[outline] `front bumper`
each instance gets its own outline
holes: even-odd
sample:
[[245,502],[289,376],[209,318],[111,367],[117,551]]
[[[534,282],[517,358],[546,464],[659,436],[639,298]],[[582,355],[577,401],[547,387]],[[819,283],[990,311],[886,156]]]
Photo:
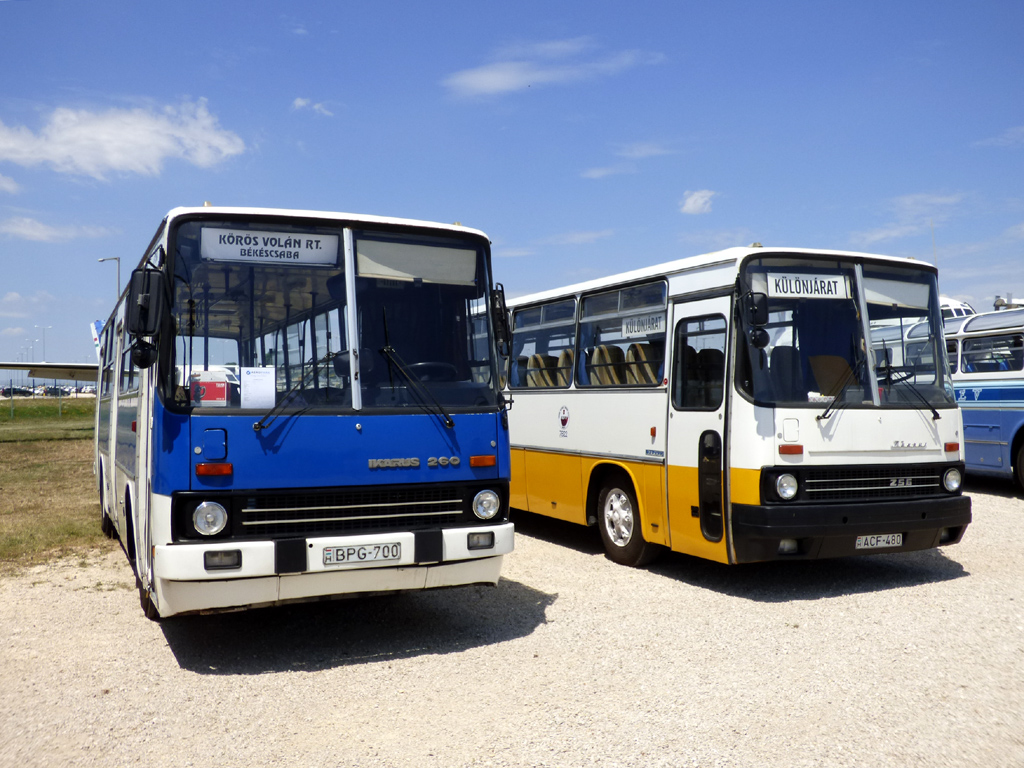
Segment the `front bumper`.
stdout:
[[[920,550],[959,542],[972,519],[971,500],[967,495],[940,498],[845,504],[753,505],[733,504],[731,512],[735,562],[741,563],[785,559],[814,559]],[[903,533],[903,546],[881,549],[856,549],[857,536]],[[779,544],[784,538],[798,541],[797,551],[792,554],[779,554]]]
[[[216,543],[159,545],[154,548],[155,601],[161,616],[266,605],[324,596],[418,589],[469,584],[497,584],[504,555],[514,550],[514,527],[511,522],[494,525],[358,536],[341,536],[271,541],[221,541]],[[382,542],[401,544],[402,554],[399,560],[332,565],[325,564],[323,554],[327,547],[355,547]],[[230,570],[207,570],[205,563],[206,552],[240,551],[240,567]],[[468,535],[489,532],[494,532],[494,545],[485,549],[468,549]]]

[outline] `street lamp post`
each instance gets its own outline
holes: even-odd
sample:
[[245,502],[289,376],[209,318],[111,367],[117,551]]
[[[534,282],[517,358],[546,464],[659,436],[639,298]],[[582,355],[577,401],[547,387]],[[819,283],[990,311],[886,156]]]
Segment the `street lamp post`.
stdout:
[[117,271],[116,274],[117,284],[115,302],[119,299],[121,287],[120,286],[120,257],[106,257],[104,258],[99,258],[97,262],[104,262],[111,261],[116,262]]
[[52,329],[52,326],[41,326],[35,325],[34,328],[42,330],[42,358],[44,362],[46,358],[45,349],[45,331],[48,329]]

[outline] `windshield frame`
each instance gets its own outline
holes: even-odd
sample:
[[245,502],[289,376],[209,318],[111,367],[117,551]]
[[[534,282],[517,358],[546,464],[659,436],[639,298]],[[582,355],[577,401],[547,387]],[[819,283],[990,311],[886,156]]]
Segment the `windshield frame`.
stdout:
[[[354,219],[218,212],[189,213],[169,221],[165,266],[172,285],[172,298],[178,297],[181,284],[188,281],[177,273],[183,260],[179,253],[181,228],[193,225],[195,233],[201,227],[245,228],[261,232],[328,233],[337,237],[337,259],[329,264],[256,264],[239,261],[222,261],[226,271],[237,267],[252,269],[259,279],[246,287],[254,295],[257,308],[260,288],[255,289],[267,274],[286,275],[280,270],[295,269],[297,280],[312,270],[321,270],[338,284],[338,291],[316,300],[318,316],[309,305],[293,322],[306,324],[306,334],[320,327],[319,319],[335,313],[331,346],[321,360],[322,346],[315,338],[310,344],[313,354],[305,353],[300,361],[296,350],[289,364],[308,372],[314,359],[321,369],[315,374],[319,383],[327,366],[333,366],[326,376],[347,379],[348,394],[336,402],[281,402],[290,389],[276,384],[275,402],[263,405],[242,407],[237,396],[232,401],[215,406],[192,402],[191,393],[178,379],[184,377],[185,351],[177,349],[189,335],[178,332],[176,319],[188,312],[173,298],[160,338],[159,395],[169,410],[224,415],[264,415],[273,408],[279,416],[303,412],[340,414],[351,413],[413,413],[409,406],[416,405],[416,414],[427,410],[412,402],[396,408],[362,401],[359,384],[360,364],[357,354],[350,354],[358,332],[357,319],[360,308],[353,288],[355,255],[352,249],[353,232],[425,243],[456,243],[475,252],[476,304],[487,322],[465,323],[470,335],[463,341],[479,352],[484,372],[474,391],[483,395],[470,402],[445,402],[445,408],[452,413],[494,412],[501,408],[500,364],[489,299],[492,288],[489,242],[481,232],[451,230],[446,228]],[[243,328],[242,311],[236,310],[238,335],[220,336],[209,334],[210,341],[221,337],[238,347],[253,347],[248,351],[240,348],[233,372],[238,377],[244,364],[263,366],[270,359],[254,350],[259,336],[254,322],[250,331]],[[214,372],[215,363],[200,352],[191,354],[190,369]],[[441,316],[437,334],[449,333],[455,329]],[[204,324],[192,325],[200,332],[190,338],[201,341]],[[210,263],[195,255],[189,263]],[[282,334],[292,327],[280,321]]]
[[[740,264],[737,284],[735,389],[743,398],[759,406],[778,408],[806,408],[827,414],[837,408],[902,410],[956,408],[941,322],[936,269],[929,264],[910,264],[892,259],[842,253],[778,252],[749,254]],[[793,314],[802,302],[812,302],[833,297],[793,295],[787,304],[777,296],[768,296],[769,324],[756,327],[743,307],[751,293],[765,292],[766,279],[754,276],[772,273],[781,274],[802,273],[809,278],[842,276],[847,282],[845,297],[841,286],[832,311],[842,313],[843,333],[850,332],[852,337],[841,342],[842,351],[816,356],[837,361],[834,386],[818,393],[809,385],[790,397],[777,397],[779,380],[768,373],[768,347],[774,348],[785,330],[795,336],[797,327]],[[921,297],[927,290],[927,306],[891,306],[895,323],[903,312],[908,318],[919,312],[919,319],[906,323],[899,340],[906,348],[909,329],[925,321],[931,332],[924,337],[933,347],[929,362],[935,365],[914,370],[902,380],[895,380],[882,357],[877,335],[879,330],[877,296],[869,303],[867,286],[875,280],[906,286],[906,294]],[[794,352],[797,377],[805,370],[807,379],[812,379],[808,365],[811,361],[807,348]],[[752,340],[760,327],[771,331],[766,347],[756,347]],[[935,376],[927,385],[909,380],[922,374]],[[807,390],[807,400],[800,399],[800,391]],[[833,345],[840,334],[831,333]],[[820,372],[812,380],[821,383]],[[818,333],[823,340],[829,333]],[[838,365],[841,357],[846,365]]]

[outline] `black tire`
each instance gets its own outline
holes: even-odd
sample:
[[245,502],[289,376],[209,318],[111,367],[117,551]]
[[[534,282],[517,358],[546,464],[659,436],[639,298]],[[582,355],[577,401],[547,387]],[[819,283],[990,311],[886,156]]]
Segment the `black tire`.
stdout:
[[147,619],[154,621],[160,621],[160,614],[153,602],[149,591],[144,589],[143,585],[140,579],[136,576],[136,585],[139,593],[140,601],[140,605]]
[[116,531],[113,524],[105,510],[105,501],[103,489],[103,481],[101,480],[99,485],[100,505],[100,519],[101,530],[107,539],[116,539]]
[[636,567],[642,566],[654,560],[660,552],[659,547],[646,541],[643,536],[638,504],[632,484],[624,476],[617,475],[607,478],[598,495],[597,506],[597,523],[607,556],[616,563]]
[[1021,444],[1016,455],[1015,471],[1015,475],[1018,485],[1024,490],[1024,443]]

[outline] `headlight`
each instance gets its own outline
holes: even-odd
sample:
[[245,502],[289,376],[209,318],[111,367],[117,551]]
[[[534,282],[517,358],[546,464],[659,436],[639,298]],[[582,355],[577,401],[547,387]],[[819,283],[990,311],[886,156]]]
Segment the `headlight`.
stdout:
[[779,476],[776,481],[776,492],[781,499],[786,501],[791,500],[796,496],[798,488],[798,483],[795,477],[791,474],[786,473]]
[[948,492],[955,492],[960,489],[962,481],[962,477],[959,470],[955,468],[950,468],[943,474],[943,485]]
[[200,504],[193,514],[193,524],[197,532],[205,536],[213,536],[224,530],[228,517],[226,509],[219,503],[206,501]]
[[476,494],[472,504],[472,510],[477,517],[484,520],[490,520],[497,514],[500,509],[500,498],[496,492],[489,490],[483,490]]

